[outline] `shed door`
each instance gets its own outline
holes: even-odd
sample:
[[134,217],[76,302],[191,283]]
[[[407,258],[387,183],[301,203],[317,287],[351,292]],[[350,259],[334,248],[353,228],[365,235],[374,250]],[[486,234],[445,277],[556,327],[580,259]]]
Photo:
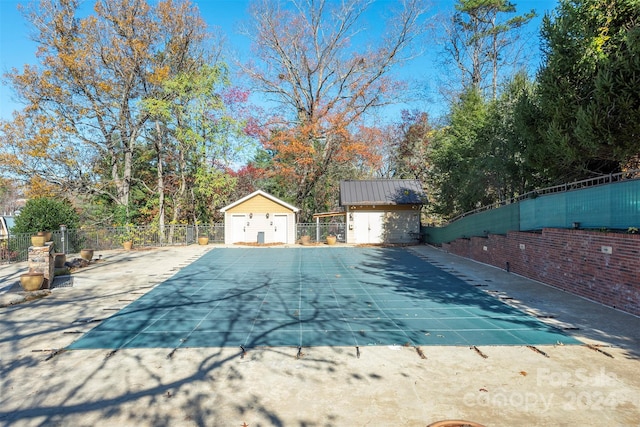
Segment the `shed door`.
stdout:
[[274,242],[283,243],[288,243],[287,235],[288,229],[287,231],[288,215],[274,215],[274,219],[273,223],[274,229]]
[[246,228],[246,219],[245,215],[232,215],[231,241],[230,243],[242,242],[246,242],[245,232]]
[[370,243],[375,244],[383,242],[384,212],[357,212],[354,216],[354,221],[355,243],[360,244]]

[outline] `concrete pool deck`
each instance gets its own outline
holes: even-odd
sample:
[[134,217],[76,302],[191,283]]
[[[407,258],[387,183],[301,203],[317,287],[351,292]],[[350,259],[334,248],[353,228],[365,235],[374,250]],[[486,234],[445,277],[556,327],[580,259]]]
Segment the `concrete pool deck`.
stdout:
[[354,347],[314,347],[306,348],[264,347],[249,349],[245,355],[240,348],[210,348],[91,350],[60,351],[104,319],[118,311],[208,251],[219,246],[190,246],[147,250],[95,252],[103,259],[73,274],[73,286],[57,288],[43,298],[9,306],[24,296],[6,288],[26,270],[24,265],[0,266],[0,332],[0,425],[149,426],[347,426],[424,426],[443,419],[463,419],[489,426],[640,425],[640,319],[532,281],[425,246],[407,248],[425,260],[466,281],[471,286],[482,286],[487,292],[562,329],[590,346],[537,346],[427,347],[381,346],[361,347],[359,356]]

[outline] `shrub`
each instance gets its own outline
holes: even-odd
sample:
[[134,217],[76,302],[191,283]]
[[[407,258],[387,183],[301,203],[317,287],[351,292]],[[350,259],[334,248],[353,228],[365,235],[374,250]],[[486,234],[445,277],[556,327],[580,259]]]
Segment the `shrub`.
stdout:
[[13,233],[36,233],[40,231],[53,231],[58,230],[61,224],[65,224],[68,229],[74,229],[78,227],[79,223],[79,217],[77,213],[69,202],[65,200],[55,199],[44,197],[28,200],[21,212],[15,219],[15,224],[10,231]]

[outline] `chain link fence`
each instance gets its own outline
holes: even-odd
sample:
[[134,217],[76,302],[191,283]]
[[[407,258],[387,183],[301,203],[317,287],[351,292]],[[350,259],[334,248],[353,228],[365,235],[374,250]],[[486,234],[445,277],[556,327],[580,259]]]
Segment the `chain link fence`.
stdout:
[[325,241],[327,236],[330,235],[336,236],[336,240],[343,243],[346,241],[345,224],[342,222],[332,222],[328,223],[297,223],[297,240],[306,235],[310,237],[310,242],[321,242]]

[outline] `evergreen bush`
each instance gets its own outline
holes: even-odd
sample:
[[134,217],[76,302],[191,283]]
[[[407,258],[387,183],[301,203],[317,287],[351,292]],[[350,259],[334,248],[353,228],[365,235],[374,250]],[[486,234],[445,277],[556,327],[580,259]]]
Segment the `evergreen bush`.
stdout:
[[79,225],[79,216],[69,201],[44,197],[28,200],[21,212],[15,219],[15,223],[11,230],[12,234],[23,233],[36,233],[40,231],[55,231],[59,229],[61,224],[66,225],[68,229],[76,229]]

